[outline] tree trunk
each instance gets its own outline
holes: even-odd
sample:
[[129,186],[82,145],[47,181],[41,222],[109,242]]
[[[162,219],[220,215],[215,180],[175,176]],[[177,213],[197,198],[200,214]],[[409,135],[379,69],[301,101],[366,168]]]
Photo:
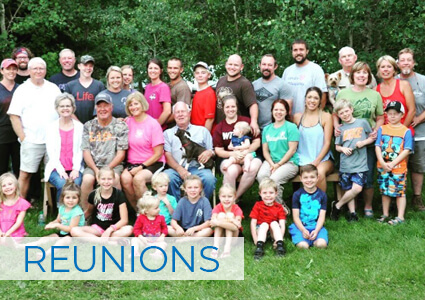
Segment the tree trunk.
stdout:
[[1,35],[6,38],[7,38],[7,34],[5,20],[5,10],[4,5],[2,2],[0,5],[0,35]]

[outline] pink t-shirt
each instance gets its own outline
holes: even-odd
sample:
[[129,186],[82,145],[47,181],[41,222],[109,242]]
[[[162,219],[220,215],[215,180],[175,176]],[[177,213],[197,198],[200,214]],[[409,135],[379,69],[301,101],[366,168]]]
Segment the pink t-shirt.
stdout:
[[[3,233],[7,232],[16,222],[18,216],[20,212],[25,211],[32,205],[24,199],[20,197],[13,206],[8,206],[3,203],[0,204],[0,228]],[[27,235],[27,233],[25,230],[24,223],[22,223],[20,227],[14,231],[11,235],[13,237],[23,237]]]
[[[150,116],[148,114],[145,119],[140,123],[135,120],[134,117],[128,117],[126,121],[129,129],[128,142],[127,161],[132,164],[143,163],[150,158],[153,154],[153,147],[164,144],[164,138],[162,129],[158,122]],[[158,161],[165,163],[165,157],[163,153]]]
[[152,84],[148,84],[145,89],[145,93],[144,95],[149,105],[149,109],[145,112],[154,118],[154,119],[158,119],[163,111],[162,102],[167,102],[171,103],[171,94],[169,86],[166,83],[162,82],[154,86]]
[[[231,212],[233,213],[235,217],[238,216],[240,216],[242,220],[244,217],[243,212],[240,207],[236,204],[233,204],[231,208]],[[220,203],[216,205],[212,211],[212,214],[226,213],[221,203]],[[243,229],[241,226],[240,231],[244,230]]]
[[66,171],[71,171],[73,166],[73,141],[74,129],[72,129],[68,131],[60,130],[61,145],[60,160],[60,161],[62,165]]

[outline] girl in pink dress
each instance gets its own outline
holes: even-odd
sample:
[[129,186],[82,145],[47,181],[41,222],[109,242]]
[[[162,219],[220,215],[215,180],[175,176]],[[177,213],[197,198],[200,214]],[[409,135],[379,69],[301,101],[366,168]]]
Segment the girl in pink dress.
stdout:
[[23,237],[27,235],[24,225],[24,221],[26,210],[32,205],[27,201],[19,196],[19,185],[15,176],[11,173],[6,173],[0,176],[0,183],[1,187],[0,194],[0,237],[14,237],[16,241],[20,241]]

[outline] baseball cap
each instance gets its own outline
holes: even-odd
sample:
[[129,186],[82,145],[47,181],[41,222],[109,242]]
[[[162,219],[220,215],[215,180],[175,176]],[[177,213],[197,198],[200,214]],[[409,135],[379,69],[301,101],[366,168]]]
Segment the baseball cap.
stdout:
[[7,68],[12,65],[18,66],[15,60],[14,60],[10,58],[7,58],[3,60],[1,64],[1,69]]
[[93,57],[89,55],[83,55],[82,57],[81,55],[80,62],[81,63],[85,64],[89,62],[95,63],[95,61]]
[[95,98],[95,104],[96,106],[99,102],[103,102],[102,101],[107,103],[112,104],[112,98],[109,94],[103,93],[99,93]]
[[209,71],[209,68],[207,63],[201,61],[199,62],[193,67],[193,71],[195,71],[195,69],[199,66],[203,67],[204,68]]
[[405,112],[404,106],[403,106],[401,102],[397,101],[391,101],[387,106],[385,110],[386,113],[389,109],[393,109],[400,113],[400,112],[404,114]]

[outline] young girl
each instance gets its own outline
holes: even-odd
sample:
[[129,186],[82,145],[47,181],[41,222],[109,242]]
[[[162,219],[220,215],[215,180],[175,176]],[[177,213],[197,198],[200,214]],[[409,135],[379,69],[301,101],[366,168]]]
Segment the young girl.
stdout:
[[[232,237],[237,237],[241,234],[242,230],[241,222],[244,217],[241,208],[235,203],[236,195],[236,189],[229,184],[225,184],[220,188],[219,193],[220,202],[212,211],[212,217],[210,223],[211,226],[214,230],[214,247],[219,248],[220,240],[221,236],[226,238],[225,243],[224,250],[221,256],[223,258],[228,257],[230,254]],[[218,258],[218,250],[213,250],[210,255],[214,258]]]
[[181,198],[173,214],[171,224],[172,228],[169,232],[169,236],[180,237],[184,236],[191,237],[206,237],[211,236],[213,232],[210,226],[210,222],[212,210],[209,200],[205,197],[202,196],[203,187],[201,179],[195,175],[189,175],[184,181],[183,186],[186,196]]
[[19,196],[20,192],[18,182],[15,176],[11,173],[6,173],[0,176],[1,191],[0,192],[0,237],[12,237],[16,238],[16,241],[20,241],[27,233],[24,226],[24,219],[27,209],[32,205],[27,201]]
[[57,229],[60,231],[48,236],[55,237],[63,237],[70,236],[71,228],[78,226],[84,226],[85,220],[84,213],[79,205],[81,192],[79,186],[71,180],[64,185],[62,192],[60,196],[60,203],[58,215],[56,219],[45,226],[45,230],[52,229]]
[[124,194],[119,190],[113,187],[114,179],[114,170],[106,166],[100,169],[97,176],[97,180],[100,186],[95,190],[90,193],[88,200],[88,208],[85,213],[85,217],[92,216],[92,226],[76,227],[72,228],[71,233],[72,237],[103,237],[107,238],[112,237],[129,237],[132,233],[132,226],[128,225],[128,213]]
[[[135,238],[133,238],[131,243],[135,248],[134,256],[140,256],[139,247],[146,248],[144,247],[155,245],[165,250],[166,244],[163,239],[168,233],[168,231],[164,216],[158,214],[160,213],[160,200],[156,197],[152,196],[151,192],[148,190],[138,202],[137,205],[140,214],[137,219],[134,226],[134,232]],[[151,256],[162,257],[162,254],[160,250],[156,250]]]
[[[162,172],[152,177],[152,187],[157,193],[156,197],[160,200],[159,207],[160,211],[159,214],[164,216],[166,224],[170,225],[173,213],[177,206],[177,202],[175,197],[167,194],[169,182],[170,182],[168,175]],[[168,229],[171,229],[171,226],[168,226]]]
[[[247,122],[243,121],[238,121],[234,126],[233,134],[228,149],[234,151],[234,150],[243,151],[248,150],[251,144],[250,140],[252,138],[247,135],[251,133],[251,127]],[[225,172],[230,165],[238,163],[240,164],[243,162],[244,165],[243,170],[245,172],[249,172],[250,168],[251,162],[256,156],[256,152],[252,152],[245,156],[243,160],[237,160],[234,156],[230,156],[228,159],[223,162],[222,167]]]

